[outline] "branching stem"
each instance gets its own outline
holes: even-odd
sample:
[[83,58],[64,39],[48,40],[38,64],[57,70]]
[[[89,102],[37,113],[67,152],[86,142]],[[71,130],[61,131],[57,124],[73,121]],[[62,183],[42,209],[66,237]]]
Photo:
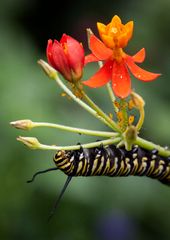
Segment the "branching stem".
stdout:
[[105,121],[109,123],[112,128],[113,129],[118,132],[120,132],[120,130],[116,123],[107,115],[90,99],[84,91],[82,91],[82,94],[84,98],[91,107],[104,119],[105,119]]
[[63,125],[50,123],[44,122],[32,122],[32,127],[45,127],[54,128],[62,130],[76,133],[81,134],[89,135],[91,136],[108,137],[115,137],[119,135],[119,133],[110,132],[104,131],[96,131],[87,129],[77,128],[72,127]]
[[39,144],[39,147],[36,149],[45,150],[52,150],[56,151],[61,150],[77,150],[81,148],[79,147],[88,148],[98,147],[102,145],[104,145],[102,146],[113,144],[120,142],[121,138],[119,137],[113,139],[112,138],[105,140],[93,142],[85,144],[81,144],[81,146],[79,145],[61,146],[49,145]]
[[102,117],[98,114],[98,112],[94,110],[88,105],[81,100],[72,93],[73,92],[69,90],[66,85],[62,82],[58,76],[57,74],[55,77],[56,82],[64,91],[67,95],[68,95],[77,103],[83,108],[95,117],[101,121],[106,125],[112,129],[115,130],[113,126],[109,123]]

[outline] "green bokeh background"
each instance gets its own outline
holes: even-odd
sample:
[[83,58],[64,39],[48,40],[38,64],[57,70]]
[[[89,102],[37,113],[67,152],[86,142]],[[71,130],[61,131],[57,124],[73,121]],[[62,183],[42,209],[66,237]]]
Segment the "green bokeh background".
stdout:
[[[0,74],[1,132],[0,145],[1,149],[0,176],[1,189],[0,194],[0,240],[30,239],[93,240],[148,240],[170,239],[170,188],[153,179],[136,177],[120,178],[97,177],[89,178],[75,178],[70,185],[52,221],[47,224],[47,218],[52,206],[64,183],[66,176],[60,172],[54,172],[41,176],[32,184],[25,183],[35,171],[55,166],[52,159],[54,153],[49,151],[34,151],[27,148],[15,140],[18,135],[27,136],[36,136],[43,143],[50,144],[65,145],[88,142],[95,139],[91,137],[87,137],[50,129],[35,129],[29,132],[25,132],[11,128],[8,122],[19,119],[31,119],[35,121],[45,121],[85,128],[100,130],[108,129],[74,103],[66,98],[60,96],[62,92],[52,80],[48,79],[38,65],[37,60],[41,58],[46,60],[45,51],[47,40],[51,38],[60,39],[62,32],[66,33],[85,43],[87,53],[86,28],[90,26],[95,33],[97,21],[108,23],[114,14],[119,15],[124,23],[130,20],[134,20],[135,26],[134,35],[126,50],[129,54],[133,54],[145,46],[147,54],[146,61],[142,66],[150,71],[161,72],[162,76],[154,82],[144,83],[133,79],[133,88],[146,100],[146,119],[140,135],[163,146],[169,145],[170,127],[170,112],[169,108],[170,96],[170,86],[169,82],[170,74],[170,36],[169,32],[170,16],[170,1],[164,0],[122,1],[73,1],[61,3],[60,8],[56,1],[40,2],[42,1],[6,0],[1,0],[0,5]],[[108,96],[104,89],[87,89],[90,95],[107,113],[112,111]],[[93,66],[85,70],[85,79],[94,72]]]

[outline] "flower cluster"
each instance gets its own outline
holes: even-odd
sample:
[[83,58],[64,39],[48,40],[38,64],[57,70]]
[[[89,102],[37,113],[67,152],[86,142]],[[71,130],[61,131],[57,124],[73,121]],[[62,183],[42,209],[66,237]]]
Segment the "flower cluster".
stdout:
[[[144,108],[145,102],[142,97],[132,90],[130,75],[131,73],[138,79],[144,81],[151,81],[157,78],[160,74],[147,71],[139,67],[136,63],[142,63],[145,58],[145,48],[142,49],[132,56],[125,53],[124,49],[127,45],[133,34],[133,21],[123,24],[116,14],[109,24],[97,23],[100,39],[96,37],[90,29],[88,29],[88,42],[91,53],[85,56],[85,52],[82,43],[68,35],[63,34],[60,41],[49,39],[47,45],[46,52],[48,63],[40,59],[38,62],[49,77],[54,79],[68,97],[76,102],[81,107],[96,118],[105,125],[111,129],[111,132],[99,131],[73,127],[57,124],[42,122],[34,122],[28,119],[15,121],[11,122],[11,125],[17,128],[25,130],[29,130],[36,127],[47,127],[60,129],[77,133],[100,137],[105,137],[109,139],[81,145],[83,147],[88,148],[101,146],[100,144],[104,145],[117,143],[125,146],[126,150],[131,150],[134,144],[144,144],[138,136],[144,122],[145,114]],[[106,83],[109,96],[113,105],[114,113],[107,114],[85,93],[83,86],[88,86],[92,88],[103,87]],[[81,147],[76,145],[68,146],[55,146],[43,145],[34,138],[24,137],[16,138],[33,149],[38,149],[59,150],[63,149],[72,150],[78,149]],[[83,75],[84,67],[92,62],[99,62],[99,70],[87,80],[83,79]],[[66,79],[69,86],[63,82],[58,75],[57,71]],[[139,112],[136,117],[133,110]]]
[[124,25],[116,14],[112,19],[110,23],[106,25],[98,22],[97,25],[98,30],[101,40],[92,33],[89,38],[89,47],[92,53],[84,57],[84,52],[82,44],[73,38],[65,34],[64,33],[60,41],[54,40],[54,42],[51,40],[48,41],[47,50],[47,57],[49,64],[62,74],[65,79],[71,82],[76,82],[82,80],[83,70],[84,66],[90,62],[94,62],[103,61],[103,66],[89,79],[83,82],[83,84],[92,88],[100,87],[106,84],[110,81],[112,82],[112,88],[115,95],[120,98],[126,98],[130,94],[132,89],[131,84],[130,71],[134,76],[134,77],[145,82],[154,80],[161,75],[159,74],[150,72],[143,69],[136,65],[136,63],[142,63],[145,58],[145,50],[144,48],[139,51],[135,55],[131,56],[127,54],[123,51],[123,48],[126,47],[133,34],[133,20]]

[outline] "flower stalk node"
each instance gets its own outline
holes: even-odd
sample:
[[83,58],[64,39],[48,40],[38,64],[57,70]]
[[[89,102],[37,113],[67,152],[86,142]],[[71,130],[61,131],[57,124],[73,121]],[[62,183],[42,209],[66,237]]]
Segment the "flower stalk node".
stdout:
[[137,138],[137,128],[135,126],[131,125],[132,126],[128,126],[126,130],[123,134],[125,146],[126,150],[130,151],[132,148],[132,147],[134,144]]

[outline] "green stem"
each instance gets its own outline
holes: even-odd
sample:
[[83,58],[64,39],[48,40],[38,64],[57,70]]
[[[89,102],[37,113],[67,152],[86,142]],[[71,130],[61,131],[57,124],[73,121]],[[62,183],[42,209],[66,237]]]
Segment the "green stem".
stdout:
[[111,87],[110,83],[107,83],[106,85],[110,98],[113,105],[114,107],[115,97],[113,93],[113,91]]
[[140,115],[140,117],[136,126],[137,130],[139,131],[142,127],[144,121],[145,115],[144,107],[143,107],[139,109]]
[[119,112],[118,111],[118,108],[116,107],[114,103],[115,103],[116,98],[115,97],[112,89],[110,83],[107,83],[106,86],[111,100],[115,113]]
[[58,76],[59,75],[56,75],[54,76],[57,83],[64,91],[67,94],[76,102],[82,107],[95,117],[101,121],[109,127],[113,129],[113,128],[103,117],[99,116],[99,114],[85,103],[74,95],[66,86],[60,79]]
[[104,146],[107,145],[114,144],[120,142],[121,138],[119,137],[112,139],[111,138],[106,140],[99,141],[85,144],[79,145],[62,146],[57,146],[53,145],[53,146],[48,145],[40,144],[38,149],[43,150],[56,150],[54,151],[63,150],[77,150],[81,148],[79,147],[85,148],[89,148],[98,147],[102,145]]
[[170,150],[165,149],[167,148],[162,147],[159,145],[158,145],[146,140],[139,137],[137,137],[137,141],[136,139],[135,144],[139,145],[139,146],[144,148],[148,150],[158,149],[157,150],[159,151],[159,155],[164,156],[162,157],[166,157],[170,156]]
[[85,93],[86,92],[82,91],[82,94],[84,98],[93,109],[104,119],[105,119],[105,121],[109,123],[110,127],[114,130],[118,132],[121,132],[116,123],[107,115],[90,99]]
[[118,133],[110,132],[101,131],[87,130],[89,129],[76,128],[63,125],[50,123],[44,122],[32,122],[32,127],[47,127],[59,129],[71,132],[93,136],[109,137],[113,137],[118,136]]
[[58,76],[57,71],[46,62],[40,59],[38,62],[45,72],[50,78],[55,80],[58,85],[63,89],[65,93],[69,96],[83,108],[95,117],[104,123],[104,124],[113,129],[112,125],[110,125],[110,123],[106,121],[103,117],[99,116],[99,114],[88,105],[81,100],[73,94],[71,90],[62,82]]

